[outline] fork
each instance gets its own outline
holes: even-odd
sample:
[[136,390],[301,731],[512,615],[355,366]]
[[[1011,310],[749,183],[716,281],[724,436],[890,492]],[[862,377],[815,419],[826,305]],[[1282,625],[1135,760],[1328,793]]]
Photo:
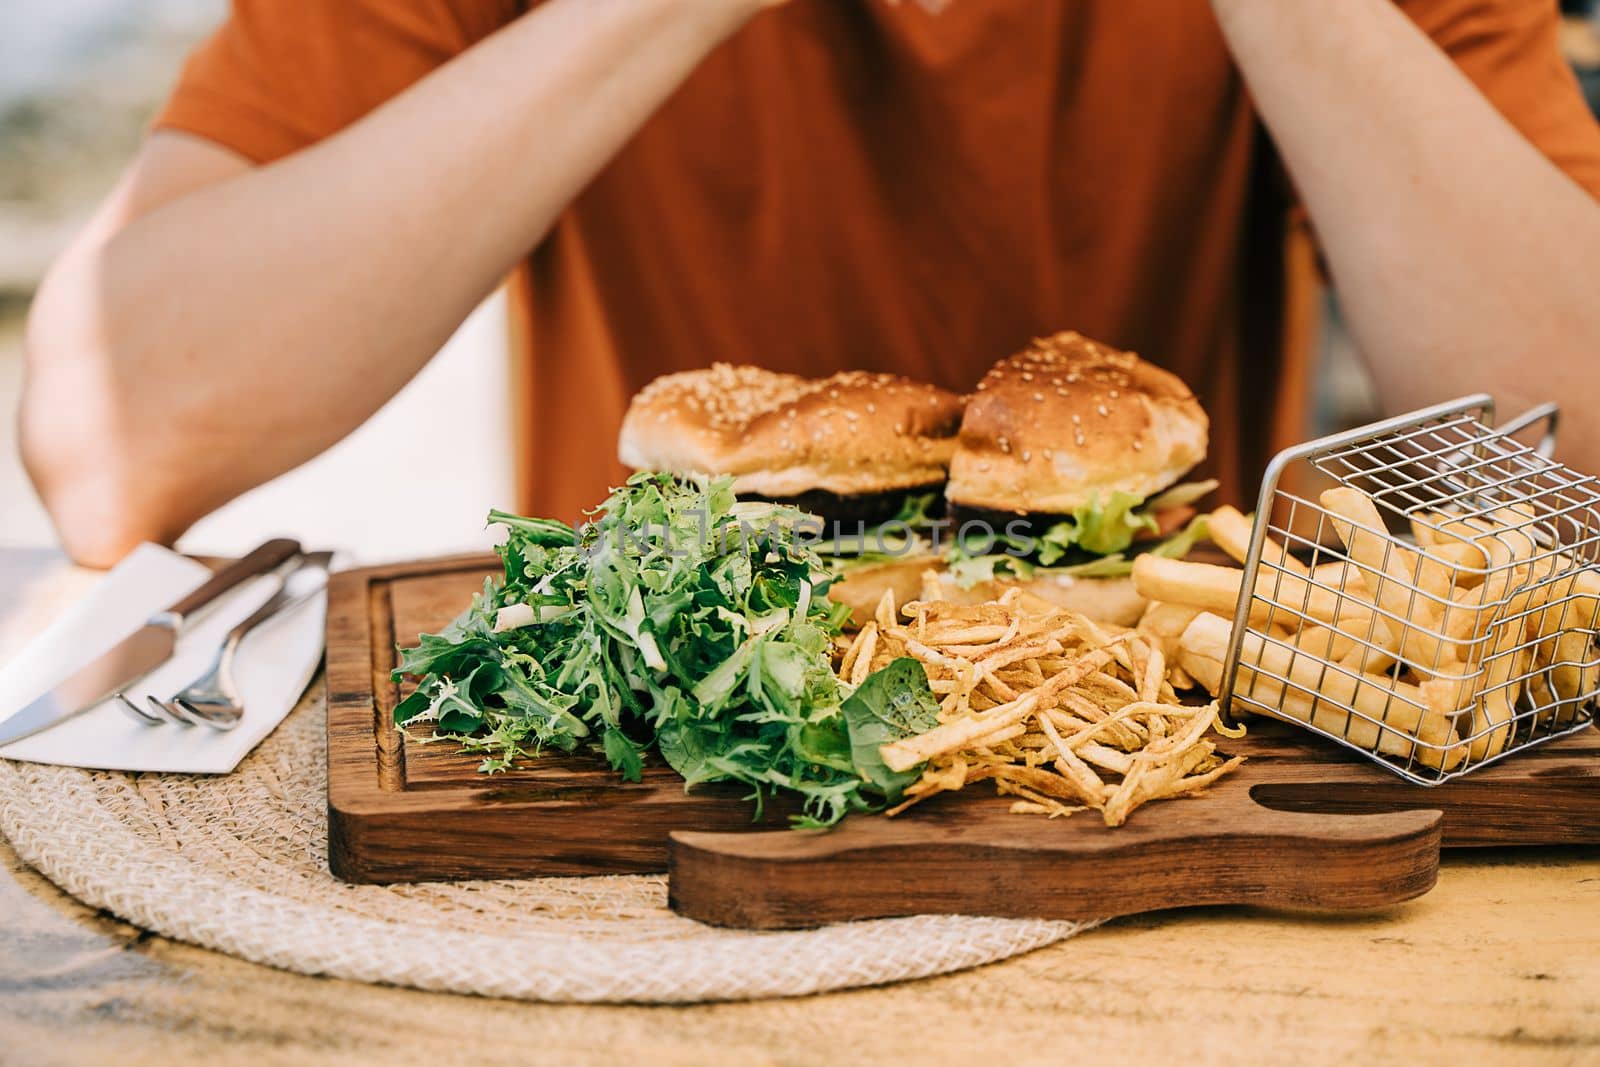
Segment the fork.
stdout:
[[[297,566],[285,576],[279,589],[256,611],[228,632],[207,672],[165,702],[146,695],[149,713],[121,694],[117,695],[126,708],[148,724],[157,725],[169,720],[185,725],[203,725],[221,731],[232,730],[238,725],[244,712],[233,676],[233,665],[238,649],[247,635],[273,617],[287,613],[324,591],[333,552],[306,553]],[[322,572],[323,580],[304,592],[295,592],[295,580],[300,574]]]

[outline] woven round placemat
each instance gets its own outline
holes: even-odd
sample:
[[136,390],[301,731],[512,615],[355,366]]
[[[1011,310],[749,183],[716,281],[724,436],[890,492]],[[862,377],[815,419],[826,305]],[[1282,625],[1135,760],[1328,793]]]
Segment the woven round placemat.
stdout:
[[932,915],[842,924],[809,931],[762,933],[718,929],[681,918],[667,909],[665,876],[625,876],[371,886],[349,886],[331,877],[326,863],[325,702],[319,680],[291,716],[233,774],[217,777],[97,772],[0,760],[0,828],[20,857],[69,894],[155,933],[290,971],[443,991],[560,1002],[686,1002],[798,995],[930,976],[995,961],[1072,936],[1082,924]]

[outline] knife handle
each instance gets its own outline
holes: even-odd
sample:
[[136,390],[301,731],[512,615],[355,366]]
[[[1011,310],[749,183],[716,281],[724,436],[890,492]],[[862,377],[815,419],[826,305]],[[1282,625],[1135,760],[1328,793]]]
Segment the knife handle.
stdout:
[[219,571],[200,587],[169,607],[164,615],[175,616],[177,621],[201,608],[246,580],[272,570],[303,551],[299,542],[291,539],[281,538],[267,541],[242,558]]
[[[320,551],[305,554],[295,568],[285,575],[277,591],[253,614],[235,626],[225,638],[227,644],[237,644],[255,628],[278,614],[286,612],[313,596],[325,592],[327,579],[334,553],[330,551]],[[324,582],[309,591],[297,594],[291,588],[291,584],[299,575],[312,571],[322,571]]]

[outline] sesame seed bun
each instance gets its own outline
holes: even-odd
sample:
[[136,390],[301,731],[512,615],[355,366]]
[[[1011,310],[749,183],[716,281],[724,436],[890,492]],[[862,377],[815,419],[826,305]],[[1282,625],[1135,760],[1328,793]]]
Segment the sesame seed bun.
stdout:
[[1027,349],[996,364],[979,384],[966,409],[949,474],[946,498],[959,507],[1012,512],[1064,514],[1118,490],[1146,498],[1169,486],[1206,456],[1209,420],[1190,390],[1178,377],[1138,358],[1067,331],[1032,343]]
[[636,469],[707,475],[733,474],[735,493],[782,499],[816,491],[852,495],[942,484],[962,414],[962,397],[888,373],[846,372],[821,380],[721,363],[706,369],[667,375],[652,382],[633,399],[623,423],[618,452],[623,463]]

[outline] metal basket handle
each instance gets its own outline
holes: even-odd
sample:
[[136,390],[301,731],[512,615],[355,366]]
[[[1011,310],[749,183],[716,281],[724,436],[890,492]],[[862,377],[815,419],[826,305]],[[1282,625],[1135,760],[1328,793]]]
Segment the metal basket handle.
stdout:
[[1552,458],[1555,450],[1559,421],[1559,406],[1553,402],[1546,402],[1536,406],[1497,427],[1497,432],[1510,436],[1515,436],[1536,423],[1543,421],[1547,423],[1544,434],[1535,450],[1542,457],[1548,459]]

